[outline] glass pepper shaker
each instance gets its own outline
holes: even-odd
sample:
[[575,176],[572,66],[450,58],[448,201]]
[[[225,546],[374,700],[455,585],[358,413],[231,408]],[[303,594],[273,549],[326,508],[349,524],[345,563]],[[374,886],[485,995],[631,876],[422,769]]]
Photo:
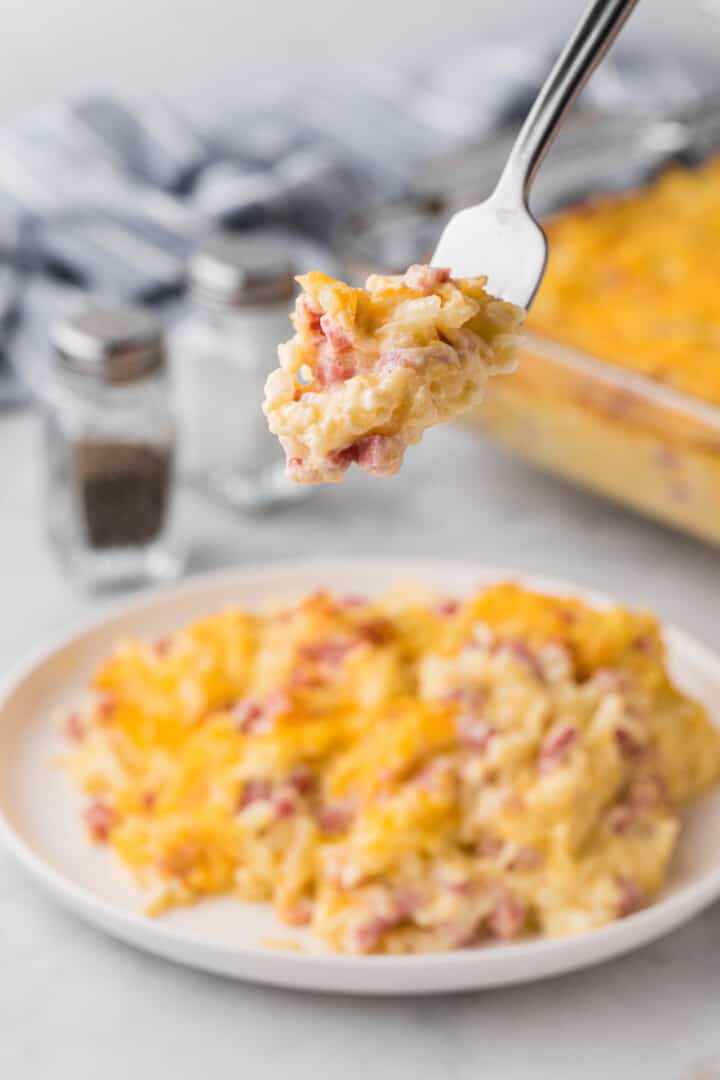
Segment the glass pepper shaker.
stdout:
[[44,400],[48,529],[51,541],[67,571],[83,585],[95,589],[156,583],[177,577],[184,563],[170,539],[170,518],[176,429],[167,402],[164,337],[161,326],[153,315],[140,307],[93,304],[56,324],[51,335],[54,358],[53,380]]
[[288,317],[294,294],[294,266],[286,243],[270,235],[221,232],[211,235],[192,256],[189,267],[191,308],[187,317],[176,328],[171,338],[170,357],[174,399],[182,436],[179,466],[182,477],[222,502],[240,510],[257,510],[306,493],[285,477],[283,455],[276,438],[268,430],[262,407],[264,384],[269,373],[277,364],[277,346],[292,334]]

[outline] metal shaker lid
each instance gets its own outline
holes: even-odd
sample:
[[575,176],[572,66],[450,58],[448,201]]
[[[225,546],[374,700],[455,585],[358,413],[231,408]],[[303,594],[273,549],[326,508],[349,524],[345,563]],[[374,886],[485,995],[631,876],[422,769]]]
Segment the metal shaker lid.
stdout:
[[277,237],[260,233],[236,233],[224,231],[211,234],[193,254],[189,266],[191,292],[194,299],[205,306],[216,307],[252,306],[290,299],[293,293],[296,268],[287,244]]
[[165,361],[164,335],[162,325],[155,315],[146,309],[135,305],[93,303],[62,319],[51,329],[51,341],[57,362],[64,370],[106,383],[124,383],[140,378],[162,368]]

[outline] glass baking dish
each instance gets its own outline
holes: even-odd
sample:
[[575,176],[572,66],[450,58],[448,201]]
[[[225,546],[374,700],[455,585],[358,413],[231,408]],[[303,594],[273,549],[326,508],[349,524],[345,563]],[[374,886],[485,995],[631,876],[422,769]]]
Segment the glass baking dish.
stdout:
[[[463,425],[486,433],[500,445],[534,463],[704,539],[720,543],[720,408],[635,372],[545,338],[529,333],[515,375],[489,380],[485,402]],[[672,116],[637,118],[581,115],[561,139],[540,174],[532,208],[544,215],[582,203],[590,196],[639,188],[672,161],[698,162],[720,146],[720,103],[711,100]],[[357,281],[372,264],[397,273],[403,264],[426,257],[451,209],[481,199],[489,191],[512,135],[502,134],[487,145],[437,162],[424,172],[415,209],[386,211],[356,237],[347,263]]]
[[490,380],[483,405],[466,423],[487,433],[502,446],[532,462],[702,538],[720,544],[720,409],[635,373],[535,335],[528,334],[517,371],[510,377]]
[[[530,332],[514,376],[490,381],[484,405],[472,421],[504,447],[541,466],[704,539],[720,544],[720,407],[644,375]],[[656,159],[637,170],[643,155],[617,156],[608,174],[595,176],[592,186],[568,199],[563,197],[562,171],[556,174],[552,198],[552,210],[584,203],[587,195],[637,189],[673,161],[697,164],[718,147],[720,110],[713,101],[695,111],[648,127],[643,145],[660,148]],[[570,152],[567,159],[576,175],[581,165]],[[665,131],[665,149],[658,134]]]

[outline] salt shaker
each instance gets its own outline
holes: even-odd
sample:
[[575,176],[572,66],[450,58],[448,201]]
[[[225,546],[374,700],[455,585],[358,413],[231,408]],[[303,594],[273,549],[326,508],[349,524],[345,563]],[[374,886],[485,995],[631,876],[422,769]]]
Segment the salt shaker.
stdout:
[[93,304],[59,322],[52,330],[54,365],[52,384],[44,396],[46,459],[46,508],[51,541],[68,571],[84,586],[100,589],[172,580],[182,571],[183,561],[169,534],[175,444],[174,422],[168,407],[163,332],[156,318],[142,307]]
[[266,377],[277,364],[277,346],[292,334],[288,316],[293,300],[295,268],[286,243],[271,235],[219,232],[210,236],[194,253],[189,264],[190,311],[171,336],[170,358],[174,398],[182,435],[179,466],[182,477],[225,504],[241,510],[257,510],[305,493],[285,477],[283,456],[276,438],[269,432],[261,406]]

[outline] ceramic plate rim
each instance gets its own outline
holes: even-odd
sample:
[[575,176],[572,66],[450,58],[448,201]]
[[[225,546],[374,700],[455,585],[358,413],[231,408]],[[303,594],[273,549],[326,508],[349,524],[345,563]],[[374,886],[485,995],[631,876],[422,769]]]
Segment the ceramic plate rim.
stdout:
[[[690,920],[720,896],[720,866],[633,916],[573,938],[535,939],[469,950],[406,956],[353,956],[342,954],[304,954],[251,946],[223,945],[185,929],[179,930],[100,898],[45,861],[18,832],[0,804],[0,841],[37,883],[87,922],[134,946],[188,966],[265,984],[336,992],[380,994],[412,994],[470,990],[533,981],[590,966],[641,947]],[[398,574],[411,582],[429,571],[436,576],[474,577],[478,583],[513,580],[532,588],[581,597],[602,605],[621,602],[594,588],[548,576],[466,560],[359,556],[343,558],[315,558],[271,560],[191,576],[182,583],[145,591],[141,595],[103,604],[99,612],[74,620],[68,629],[50,635],[14,662],[0,677],[0,725],[9,700],[56,652],[93,635],[114,622],[179,599],[189,599],[227,583],[234,588],[251,587],[266,576],[297,576],[297,591],[307,588],[300,579],[309,572],[331,576],[361,567],[382,574]],[[715,669],[720,690],[720,657],[704,644],[672,623],[661,621],[666,638],[703,666]],[[404,984],[408,974],[420,974],[420,969],[446,978],[432,986]],[[399,990],[388,986],[387,975],[394,971],[403,975]],[[503,960],[511,961],[512,972],[498,972]],[[239,969],[248,966],[268,969],[248,974]],[[481,970],[488,958],[492,959],[490,975]],[[181,955],[184,946],[191,949],[191,955]],[[194,950],[202,950],[207,956],[194,956]]]

